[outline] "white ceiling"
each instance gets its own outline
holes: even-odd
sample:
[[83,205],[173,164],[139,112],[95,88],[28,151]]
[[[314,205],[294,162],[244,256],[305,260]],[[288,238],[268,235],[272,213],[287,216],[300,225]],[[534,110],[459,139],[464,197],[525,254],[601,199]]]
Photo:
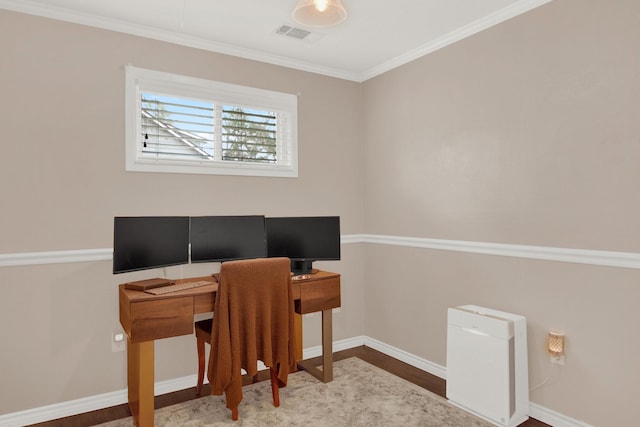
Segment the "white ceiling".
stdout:
[[[305,28],[293,20],[291,13],[297,0],[0,0],[1,8],[93,26],[290,67],[355,81],[363,81],[546,3],[552,0],[342,0],[349,15],[346,21],[338,26],[322,29]],[[311,35],[301,40],[275,33],[283,24],[312,31]]]

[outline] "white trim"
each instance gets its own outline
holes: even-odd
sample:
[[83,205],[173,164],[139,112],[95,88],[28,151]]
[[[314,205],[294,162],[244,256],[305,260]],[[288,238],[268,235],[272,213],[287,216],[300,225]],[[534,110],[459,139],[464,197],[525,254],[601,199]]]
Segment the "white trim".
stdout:
[[360,76],[360,81],[362,82],[396,68],[441,49],[482,31],[551,1],[553,0],[523,0],[499,10],[494,13],[455,30],[413,50],[405,53],[388,61],[377,65],[363,72]]
[[312,63],[241,47],[197,37],[137,24],[133,24],[123,21],[75,11],[59,7],[38,3],[33,3],[26,0],[0,0],[0,8],[27,14],[79,24],[146,38],[233,56],[285,67],[352,81],[361,82],[361,77],[358,73],[331,67],[327,67]]
[[113,249],[87,249],[83,250],[54,251],[40,252],[19,253],[7,254],[0,254],[0,267],[17,266],[46,264],[101,261],[112,260]]
[[[113,248],[104,248],[102,249],[92,249],[59,251],[33,252],[0,254],[0,267],[23,266],[32,265],[83,262],[112,261]],[[341,236],[341,244],[361,243],[364,235],[348,235],[346,236]]]
[[[276,177],[298,178],[298,96],[293,94],[232,84],[142,68],[126,65],[125,73],[125,171],[150,172]],[[142,156],[141,141],[141,93],[148,92],[186,98],[192,100],[203,100],[216,104],[231,105],[259,109],[276,113],[278,123],[277,164],[223,161],[216,152],[217,160],[194,160],[162,159]]]
[[[410,237],[367,234],[341,235],[341,245],[367,243],[441,250],[523,258],[604,266],[640,269],[640,253],[593,250],[510,244]],[[110,261],[112,257],[112,249],[89,249],[87,250],[57,251],[8,254],[0,254],[0,267],[76,262]]]
[[[387,355],[446,380],[446,367],[434,363],[389,345],[370,337],[364,336],[364,345],[379,351]],[[538,404],[530,402],[529,416],[550,425],[554,427],[592,427],[591,425],[564,415]]]
[[[70,416],[127,403],[127,389],[116,391],[46,406],[7,414],[0,416],[0,425],[8,427],[18,427]],[[365,345],[404,362],[410,365],[444,379],[446,378],[446,367],[431,362],[367,336],[360,336],[333,342],[334,352]],[[555,427],[591,427],[590,425],[566,416],[534,403],[530,403],[530,416]],[[154,388],[155,396],[191,388],[196,384],[196,374],[174,379],[156,382]],[[306,359],[319,356],[323,353],[321,345],[305,349],[302,356]]]
[[7,427],[17,427],[29,425],[88,412],[122,404],[127,402],[127,390],[121,390],[69,401],[59,403],[2,415],[0,415],[0,425]]
[[342,245],[349,244],[362,243],[366,243],[366,240],[368,235],[364,234],[355,234],[351,235],[341,235],[341,243]]
[[446,380],[446,367],[434,363],[422,358],[416,356],[403,350],[390,346],[382,342],[370,337],[365,337],[364,345],[379,351],[385,354],[431,374]]
[[[358,336],[334,342],[332,343],[333,348],[333,352],[336,352],[360,346],[365,345],[366,340],[366,336]],[[322,354],[322,345],[312,347],[303,349],[303,359],[308,359],[321,356]]]
[[[17,412],[4,415],[0,415],[0,425],[8,427],[16,427],[28,425],[102,409],[127,403],[128,399],[128,394],[127,389],[123,389],[98,395],[91,396],[84,398]],[[154,396],[162,395],[194,387],[197,382],[197,375],[192,375],[170,380],[161,381],[154,383]]]
[[583,422],[569,417],[530,401],[529,410],[529,415],[530,417],[554,427],[592,427],[592,425]]
[[422,238],[381,235],[359,235],[357,240],[351,243],[368,243],[453,251],[472,253],[534,259],[605,266],[640,269],[640,253],[580,249],[498,243]]
[[[0,416],[0,426],[16,427],[38,423],[106,408],[127,403],[127,389],[116,391],[41,407],[7,414]],[[154,395],[161,395],[194,387],[197,382],[196,374],[174,379],[156,382],[154,386]],[[333,343],[333,351],[339,351],[364,345],[365,337],[360,336],[339,341]],[[322,356],[322,345],[303,349],[303,358],[307,359]],[[258,368],[263,370],[265,366],[260,362]]]
[[201,38],[141,25],[137,25],[118,20],[78,12],[64,8],[26,1],[0,0],[0,8],[109,30],[167,42],[267,63],[357,82],[363,82],[433,52],[530,10],[545,4],[553,0],[523,0],[499,10],[492,14],[453,31],[435,40],[390,60],[360,72],[323,66],[282,56],[244,48]]

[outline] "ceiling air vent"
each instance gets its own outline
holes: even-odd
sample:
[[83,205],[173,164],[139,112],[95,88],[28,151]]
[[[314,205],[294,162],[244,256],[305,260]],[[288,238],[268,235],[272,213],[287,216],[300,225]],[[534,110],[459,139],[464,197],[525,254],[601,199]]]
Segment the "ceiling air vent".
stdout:
[[303,40],[312,33],[309,31],[294,27],[287,25],[282,25],[276,30],[276,34],[291,37],[296,39]]

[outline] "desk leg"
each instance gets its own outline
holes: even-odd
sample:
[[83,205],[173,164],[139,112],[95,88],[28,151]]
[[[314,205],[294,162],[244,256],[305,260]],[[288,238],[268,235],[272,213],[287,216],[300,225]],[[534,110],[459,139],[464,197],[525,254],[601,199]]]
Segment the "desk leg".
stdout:
[[135,424],[139,427],[152,427],[154,424],[154,341],[148,341],[137,343],[132,343],[128,341],[127,355],[128,385],[128,397],[130,410],[134,419]]
[[321,381],[325,383],[332,381],[333,377],[332,360],[333,362],[332,345],[332,309],[322,310],[322,369],[319,369],[308,361],[299,360],[298,366]]
[[303,345],[302,322],[302,315],[295,313],[294,316],[294,324],[296,339],[296,352],[295,356],[297,361],[303,360]]
[[332,348],[332,309],[322,311],[322,339],[323,377],[322,381],[326,383],[332,381],[333,377],[332,363],[333,359]]

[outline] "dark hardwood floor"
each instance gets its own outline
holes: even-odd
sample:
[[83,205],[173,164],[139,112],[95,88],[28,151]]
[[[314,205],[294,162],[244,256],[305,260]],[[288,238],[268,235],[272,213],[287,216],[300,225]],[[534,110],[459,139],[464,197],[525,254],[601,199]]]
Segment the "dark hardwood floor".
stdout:
[[[363,346],[334,353],[334,360],[336,361],[352,357],[357,357],[443,397],[446,397],[446,382],[442,379],[370,348]],[[91,426],[113,420],[128,417],[130,413],[127,404],[116,406],[60,419],[32,425],[31,427],[82,427]],[[184,390],[155,397],[155,409],[190,400],[195,398],[195,385],[194,388]],[[550,427],[546,424],[532,419],[520,425],[526,427]],[[269,380],[268,371],[264,371],[259,374],[258,381]],[[203,388],[203,395],[209,394],[208,385]],[[245,378],[244,384],[252,383],[252,378]],[[317,358],[317,364],[321,364],[321,358]]]

